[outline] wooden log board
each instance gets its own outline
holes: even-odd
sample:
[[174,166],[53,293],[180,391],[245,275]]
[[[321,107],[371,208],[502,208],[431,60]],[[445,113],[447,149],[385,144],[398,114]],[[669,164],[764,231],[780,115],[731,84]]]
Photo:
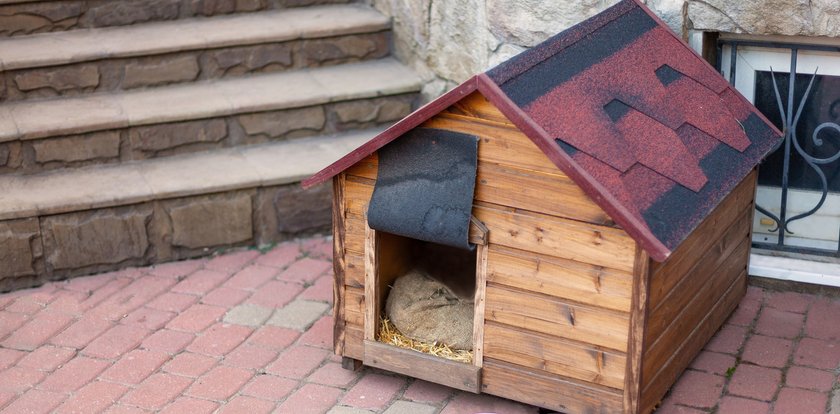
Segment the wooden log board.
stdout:
[[476,118],[484,119],[505,124],[510,127],[514,127],[511,121],[494,106],[489,100],[479,93],[475,92],[443,111],[446,113],[460,114]]
[[541,370],[537,370],[486,358],[482,373],[482,390],[487,393],[547,408],[569,414],[612,413],[618,413],[623,411],[621,392],[615,390],[549,374]]
[[629,314],[589,306],[533,293],[495,284],[488,284],[486,294],[485,320],[560,337],[622,352],[626,352],[629,321]]
[[533,332],[518,328],[487,322],[485,328],[484,353],[486,357],[556,374],[617,389],[623,389],[626,360],[624,353],[605,350],[553,336]]
[[635,241],[626,234],[623,230],[535,213],[512,211],[501,206],[481,205],[474,207],[473,214],[490,229],[490,243],[503,246],[610,268],[632,273],[635,253]]
[[334,352],[338,355],[343,355],[345,343],[345,319],[343,302],[345,294],[344,285],[346,264],[344,243],[346,231],[344,220],[345,215],[344,200],[345,174],[341,173],[333,178],[332,218],[333,244],[333,270],[334,274],[333,287],[333,316],[334,320],[333,341]]
[[599,307],[625,312],[630,310],[632,282],[632,275],[625,272],[594,265],[492,245],[489,250],[488,267],[488,282],[517,287],[534,292],[543,293],[557,298],[571,300]]
[[343,356],[348,357],[362,361],[364,357],[364,332],[363,328],[359,328],[347,326],[345,333],[345,350]]
[[625,383],[623,397],[625,412],[636,413],[640,405],[641,395],[642,358],[644,354],[644,340],[647,329],[647,325],[649,282],[649,269],[650,257],[641,247],[637,245],[635,264],[633,275],[632,306],[630,313],[627,353],[627,363],[625,369]]
[[479,393],[481,379],[480,374],[481,368],[473,365],[452,361],[415,351],[396,347],[367,339],[364,343],[364,364],[370,366],[436,383],[458,389],[475,393]]

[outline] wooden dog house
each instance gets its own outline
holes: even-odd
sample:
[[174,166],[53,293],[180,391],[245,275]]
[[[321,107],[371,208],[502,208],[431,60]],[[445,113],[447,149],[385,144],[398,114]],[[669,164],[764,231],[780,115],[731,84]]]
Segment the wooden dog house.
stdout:
[[[476,76],[406,118],[303,183],[307,187],[332,179],[334,191],[335,351],[346,359],[466,390],[492,394],[568,413],[651,412],[673,383],[738,304],[746,289],[757,164],[780,143],[781,133],[639,1],[626,0],[485,73]],[[464,245],[475,260],[474,364],[458,363],[376,342],[385,294],[407,259],[414,239]]]

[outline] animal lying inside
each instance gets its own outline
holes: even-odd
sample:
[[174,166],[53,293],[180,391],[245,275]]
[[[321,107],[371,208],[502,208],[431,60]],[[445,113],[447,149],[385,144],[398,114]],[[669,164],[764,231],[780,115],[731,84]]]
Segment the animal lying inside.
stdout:
[[470,295],[458,295],[443,283],[433,279],[425,271],[415,268],[396,279],[387,299],[386,306],[387,316],[398,330],[411,339],[431,343],[443,343],[455,349],[469,350],[473,349],[473,334],[474,300]]

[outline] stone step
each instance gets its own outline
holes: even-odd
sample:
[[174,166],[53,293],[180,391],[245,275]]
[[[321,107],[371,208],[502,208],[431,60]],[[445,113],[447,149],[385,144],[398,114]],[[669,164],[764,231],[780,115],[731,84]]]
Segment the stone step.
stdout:
[[0,100],[12,101],[59,96],[77,96],[85,93],[115,91],[234,76],[252,73],[276,72],[382,58],[389,54],[389,19],[367,6],[351,4],[312,7],[215,17],[142,24],[132,26],[49,33],[0,40],[0,68],[4,69],[0,78]]
[[373,137],[381,130],[365,130],[339,135],[219,150],[109,166],[100,166],[26,176],[0,175],[0,247],[0,291],[23,287],[49,280],[205,255],[216,249],[235,246],[252,246],[280,241],[315,231],[329,232],[331,191],[329,185],[302,191],[299,182]]
[[88,28],[122,26],[155,21],[165,21],[197,17],[204,17],[315,5],[347,3],[351,0],[100,0],[96,1],[84,0],[0,0],[0,37]]
[[113,163],[175,155],[181,153],[303,137],[382,125],[401,118],[411,112],[421,82],[416,74],[395,60],[387,59],[320,68],[169,86],[136,91],[39,101],[21,101],[0,106],[0,173],[18,173],[29,174],[51,169],[79,167],[92,164]]

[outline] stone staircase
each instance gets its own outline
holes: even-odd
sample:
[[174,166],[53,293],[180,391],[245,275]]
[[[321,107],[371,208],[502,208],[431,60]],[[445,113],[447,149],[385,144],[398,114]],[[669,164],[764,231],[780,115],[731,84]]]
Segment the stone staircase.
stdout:
[[329,0],[0,0],[0,227],[0,291],[78,275],[207,255],[221,248],[265,244],[329,228],[331,190],[326,186],[303,192],[297,182],[356,147],[393,122],[408,114],[416,104],[421,79],[389,55],[390,21],[365,5]]

